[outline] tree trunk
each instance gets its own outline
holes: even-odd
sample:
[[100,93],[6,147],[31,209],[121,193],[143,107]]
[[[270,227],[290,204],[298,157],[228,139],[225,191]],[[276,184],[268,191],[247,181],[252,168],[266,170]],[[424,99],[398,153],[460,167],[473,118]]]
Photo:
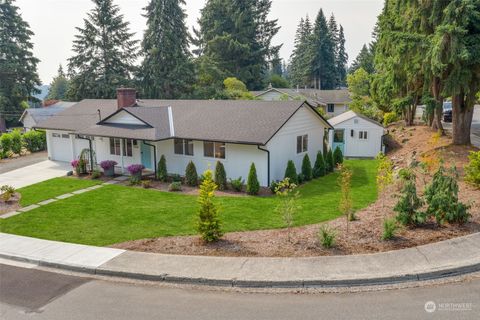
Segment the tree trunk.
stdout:
[[453,144],[460,145],[467,145],[471,144],[470,134],[473,115],[474,110],[473,105],[468,105],[465,98],[465,96],[462,92],[462,94],[456,95],[452,97],[452,108],[453,112],[452,123],[452,132]]
[[442,120],[443,112],[443,98],[441,95],[440,79],[438,78],[434,78],[432,86],[432,91],[434,98],[436,102],[436,106],[434,110],[433,120],[432,123],[432,129],[439,131],[443,136],[444,134],[444,129],[441,120]]

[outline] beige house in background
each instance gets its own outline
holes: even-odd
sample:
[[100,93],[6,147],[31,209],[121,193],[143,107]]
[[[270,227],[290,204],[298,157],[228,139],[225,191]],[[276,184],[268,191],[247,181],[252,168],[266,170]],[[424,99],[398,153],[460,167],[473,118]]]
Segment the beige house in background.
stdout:
[[349,110],[348,106],[351,100],[348,89],[327,90],[311,89],[301,89],[279,88],[270,88],[264,91],[252,91],[251,93],[257,98],[261,100],[271,101],[286,100],[307,100],[310,104],[323,109],[328,118],[334,117],[343,113]]

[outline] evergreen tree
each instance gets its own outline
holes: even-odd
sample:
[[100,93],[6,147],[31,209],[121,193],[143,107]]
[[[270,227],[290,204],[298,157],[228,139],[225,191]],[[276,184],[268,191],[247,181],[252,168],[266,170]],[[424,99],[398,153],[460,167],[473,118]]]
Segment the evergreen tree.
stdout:
[[257,176],[255,164],[252,162],[247,180],[246,192],[251,195],[257,195],[260,189],[260,185]]
[[226,190],[227,188],[227,181],[225,169],[222,162],[221,161],[217,161],[216,163],[215,172],[215,182],[217,185],[219,190]]
[[323,176],[326,174],[326,167],[323,155],[321,151],[318,151],[314,165],[313,172],[313,177],[316,178]]
[[328,172],[333,172],[335,168],[334,158],[333,157],[333,153],[331,149],[329,149],[327,153],[325,158],[326,170]]
[[57,76],[53,78],[53,80],[51,84],[50,85],[49,93],[47,97],[47,99],[56,100],[65,100],[68,87],[68,81],[62,67],[62,65],[59,66],[59,67]]
[[198,183],[198,176],[196,168],[194,163],[192,162],[194,161],[190,161],[187,166],[186,168],[185,177],[185,183],[190,186],[196,186]]
[[139,74],[141,87],[145,98],[177,99],[181,97],[186,97],[191,92],[193,67],[189,50],[189,34],[185,23],[186,15],[183,8],[180,6],[185,5],[185,0],[151,0],[145,9],[146,12],[144,16],[147,18],[147,28],[144,35],[142,45],[142,50],[144,57]]
[[118,5],[114,5],[112,0],[93,0],[95,7],[89,12],[84,20],[84,28],[76,27],[78,32],[73,43],[73,49],[74,54],[68,61],[69,74],[71,81],[67,95],[69,99],[76,101],[86,98],[115,98],[117,87],[130,85],[134,68],[133,64],[137,56],[137,40],[132,40],[133,34],[129,32],[129,23],[125,21]]
[[310,87],[311,83],[311,77],[312,71],[311,71],[313,60],[312,37],[312,27],[308,15],[307,15],[305,19],[301,18],[296,33],[294,42],[296,43],[290,59],[288,79],[293,86],[304,87]]
[[39,60],[33,56],[32,50],[33,46],[31,39],[33,33],[30,29],[29,24],[22,19],[17,6],[15,6],[13,0],[0,1],[0,132],[5,131],[6,127],[6,121],[17,121],[22,113],[27,100],[33,100],[32,95],[39,91],[34,87],[41,84],[37,72],[37,64]]
[[168,177],[166,161],[165,155],[164,157],[163,153],[158,163],[157,172],[157,179],[158,179],[163,182],[166,182]]
[[346,39],[345,41],[344,30],[341,24],[340,26],[337,45],[336,67],[337,75],[337,86],[342,86],[342,87],[346,85],[346,79],[347,69],[348,55],[346,52],[345,45]]
[[291,160],[290,159],[287,163],[287,167],[285,171],[285,175],[284,178],[289,178],[289,181],[293,183],[298,184],[299,183],[298,178],[298,176],[294,162]]
[[343,163],[343,154],[339,147],[337,146],[334,151],[333,155],[334,163],[335,166],[339,166],[338,165]]
[[314,56],[312,68],[313,74],[313,87],[317,89],[334,89],[335,87],[336,70],[335,61],[335,44],[331,33],[328,27],[327,22],[322,9],[320,9],[316,19],[313,34],[313,40],[312,47]]
[[374,68],[374,52],[372,52],[366,44],[364,44],[361,50],[353,62],[350,68],[349,69],[349,73],[353,73],[357,70],[361,68],[363,68],[367,73],[371,74],[375,71]]
[[197,231],[201,234],[202,238],[205,242],[213,242],[222,237],[223,233],[218,211],[219,211],[217,204],[215,202],[215,198],[214,193],[217,187],[212,178],[212,173],[210,170],[206,170],[203,176],[205,177],[200,187],[200,193],[197,201],[198,201],[200,207],[198,213]]
[[307,153],[305,155],[302,162],[302,173],[304,177],[305,181],[309,181],[313,178],[313,174],[312,169],[311,162]]

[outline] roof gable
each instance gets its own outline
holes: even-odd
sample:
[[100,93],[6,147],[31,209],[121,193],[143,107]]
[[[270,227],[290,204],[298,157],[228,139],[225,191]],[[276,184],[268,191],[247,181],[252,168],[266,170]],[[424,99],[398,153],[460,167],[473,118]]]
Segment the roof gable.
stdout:
[[358,117],[364,120],[380,127],[384,128],[383,125],[378,122],[363,115],[350,110],[328,120],[331,125],[335,127],[336,126],[340,124]]
[[143,120],[124,109],[121,109],[99,122],[99,124],[113,124],[134,125],[144,125],[152,127],[151,126],[151,125],[147,123]]

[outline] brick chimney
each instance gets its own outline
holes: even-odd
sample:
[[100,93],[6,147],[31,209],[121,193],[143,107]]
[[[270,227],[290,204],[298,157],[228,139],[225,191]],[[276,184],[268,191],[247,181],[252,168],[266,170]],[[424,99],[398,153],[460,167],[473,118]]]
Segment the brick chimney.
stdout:
[[118,88],[117,91],[117,108],[120,109],[126,107],[128,107],[135,106],[136,102],[136,90],[133,88]]

